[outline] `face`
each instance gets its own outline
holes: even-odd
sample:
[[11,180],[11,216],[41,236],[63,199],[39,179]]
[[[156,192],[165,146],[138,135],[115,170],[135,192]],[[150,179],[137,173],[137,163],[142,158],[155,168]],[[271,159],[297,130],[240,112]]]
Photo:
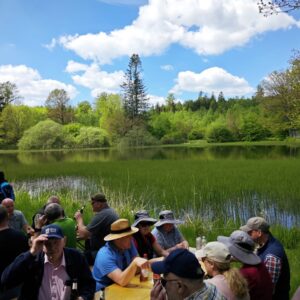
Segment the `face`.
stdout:
[[170,232],[174,227],[174,225],[172,224],[163,224],[165,225],[161,225],[163,226],[163,230],[166,232]]
[[186,297],[184,291],[185,293],[185,288],[180,278],[175,275],[171,273],[167,273],[169,274],[165,274],[161,280],[161,284],[163,285],[166,290],[168,298],[168,299],[177,300],[182,300]]
[[121,250],[125,250],[130,249],[131,245],[131,241],[132,237],[130,234],[130,236],[122,237],[124,238],[117,239],[113,241],[117,248]]
[[254,242],[259,243],[260,241],[260,237],[261,239],[262,234],[261,230],[252,230],[248,232],[248,234]]
[[139,231],[143,236],[148,235],[146,234],[150,233],[151,227],[149,227],[153,224],[146,222],[140,222],[138,225]]
[[213,270],[213,263],[206,258],[202,258],[202,262],[204,266],[205,270],[208,275],[212,276]]
[[97,212],[101,210],[102,206],[102,203],[100,201],[96,201],[92,200],[91,203],[93,212]]
[[59,239],[51,238],[53,239],[48,239],[48,240],[44,242],[43,249],[44,253],[47,254],[48,258],[51,263],[55,263],[59,261],[61,258],[63,253],[63,249],[65,245],[65,243],[64,239]]
[[2,205],[6,208],[9,215],[13,213],[14,209],[14,202],[11,200],[3,200],[2,203]]

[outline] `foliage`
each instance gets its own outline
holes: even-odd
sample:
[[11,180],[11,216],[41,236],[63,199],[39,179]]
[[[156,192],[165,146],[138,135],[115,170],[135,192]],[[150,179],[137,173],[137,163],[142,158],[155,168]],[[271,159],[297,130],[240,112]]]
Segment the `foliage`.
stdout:
[[156,145],[158,144],[158,140],[149,133],[144,127],[145,126],[133,126],[131,130],[126,133],[125,137],[120,140],[119,146],[122,147],[135,147],[152,145]]
[[109,146],[109,141],[107,133],[102,129],[94,127],[81,127],[80,130],[79,134],[76,138],[76,143],[78,147],[83,148],[89,148],[104,147]]
[[77,147],[77,142],[76,138],[79,136],[82,125],[78,123],[69,123],[71,124],[64,125],[62,131],[63,129],[64,141],[64,147],[67,148]]
[[46,101],[45,104],[48,110],[48,116],[55,121],[61,124],[65,124],[70,122],[73,118],[73,113],[71,108],[69,105],[69,98],[66,91],[62,89],[55,89],[50,92]]
[[92,106],[91,105],[88,101],[81,101],[83,102],[78,103],[74,113],[75,121],[85,126],[97,126],[98,122],[98,119],[96,114],[93,110]]
[[49,149],[62,148],[64,144],[64,136],[62,130],[63,126],[51,120],[46,120],[40,122],[34,126],[27,130],[25,132],[23,136],[19,141],[18,146],[20,150],[41,149]]
[[18,94],[18,90],[16,84],[12,83],[9,81],[5,82],[0,83],[0,112],[2,111],[5,106],[14,101],[20,98]]
[[7,105],[2,112],[2,117],[3,127],[5,134],[6,144],[16,144],[22,136],[25,130],[31,127],[36,124],[40,121],[46,119],[45,111],[35,108],[31,108],[27,106],[23,105],[17,106],[11,105]]
[[206,137],[208,142],[229,142],[234,140],[234,138],[230,130],[223,124],[217,121],[218,122],[215,122],[210,125],[207,130]]
[[273,14],[277,14],[281,12],[289,12],[300,8],[300,1],[298,0],[272,0],[274,1],[266,0],[259,0],[258,3],[259,12],[263,14],[264,16],[268,16]]
[[148,99],[146,95],[146,91],[141,76],[142,67],[141,65],[141,61],[138,54],[133,54],[130,59],[129,63],[128,68],[125,75],[125,80],[121,86],[123,93],[124,108],[127,115],[129,119],[141,118],[144,114],[148,107]]

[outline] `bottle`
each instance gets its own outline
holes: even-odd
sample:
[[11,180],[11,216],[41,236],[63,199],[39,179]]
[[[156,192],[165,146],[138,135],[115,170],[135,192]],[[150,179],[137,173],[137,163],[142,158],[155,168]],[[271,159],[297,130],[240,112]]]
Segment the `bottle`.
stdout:
[[200,250],[202,247],[202,241],[201,237],[197,237],[196,240],[196,250]]
[[161,277],[160,274],[153,273],[153,284],[154,286],[156,282],[160,280]]
[[207,242],[207,241],[205,236],[202,236],[202,242],[201,240],[202,244],[202,248],[206,246]]
[[79,296],[78,287],[77,279],[74,279],[72,282],[71,291],[70,300],[77,300]]
[[[149,274],[149,269],[147,268],[141,268],[140,277],[140,282],[143,282],[148,280]],[[147,255],[146,252],[143,256],[143,258],[147,259]]]

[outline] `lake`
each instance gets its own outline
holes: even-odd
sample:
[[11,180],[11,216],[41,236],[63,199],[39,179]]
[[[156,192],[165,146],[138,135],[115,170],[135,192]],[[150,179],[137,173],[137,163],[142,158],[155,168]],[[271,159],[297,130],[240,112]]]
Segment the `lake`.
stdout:
[[0,163],[8,178],[13,181],[17,193],[32,198],[40,198],[52,194],[66,195],[73,200],[81,202],[88,200],[90,195],[102,189],[107,194],[112,203],[127,212],[133,210],[145,208],[157,215],[161,209],[171,209],[183,218],[206,220],[210,222],[217,219],[226,222],[233,220],[237,223],[242,223],[248,218],[254,215],[264,215],[270,222],[290,227],[300,225],[300,149],[296,147],[278,146],[218,146],[201,148],[191,147],[173,147],[161,148],[86,150],[70,151],[27,152],[0,154]]

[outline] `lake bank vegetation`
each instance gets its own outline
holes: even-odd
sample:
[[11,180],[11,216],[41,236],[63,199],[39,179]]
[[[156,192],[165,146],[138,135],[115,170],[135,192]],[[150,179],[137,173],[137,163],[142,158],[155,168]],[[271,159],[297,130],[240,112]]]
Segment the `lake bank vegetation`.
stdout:
[[102,93],[95,99],[93,104],[83,101],[74,106],[69,105],[69,98],[66,92],[58,89],[51,91],[43,107],[34,107],[18,104],[17,87],[11,82],[0,83],[0,148],[17,148],[21,150],[40,149],[62,149],[106,147],[119,145],[124,147],[189,143],[199,140],[204,140],[208,143],[224,143],[242,141],[248,142],[266,140],[282,140],[289,139],[291,143],[299,137],[300,127],[300,56],[298,52],[291,60],[289,68],[282,71],[275,71],[257,87],[256,93],[250,98],[228,98],[221,92],[217,95],[208,95],[200,91],[197,98],[181,102],[172,94],[168,95],[164,104],[149,107],[149,103],[142,80],[140,78],[141,62],[138,55],[132,55],[122,87],[123,95]]

